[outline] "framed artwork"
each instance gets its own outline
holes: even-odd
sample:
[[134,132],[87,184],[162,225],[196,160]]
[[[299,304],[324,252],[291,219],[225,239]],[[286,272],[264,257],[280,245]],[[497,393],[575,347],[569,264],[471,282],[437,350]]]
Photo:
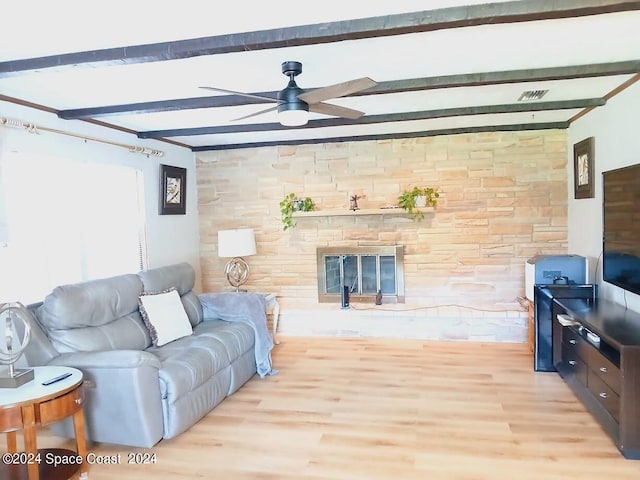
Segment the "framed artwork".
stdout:
[[160,203],[159,214],[163,215],[186,214],[186,168],[164,165],[160,165]]
[[574,145],[574,181],[575,199],[590,198],[594,198],[594,137],[589,137],[579,142]]

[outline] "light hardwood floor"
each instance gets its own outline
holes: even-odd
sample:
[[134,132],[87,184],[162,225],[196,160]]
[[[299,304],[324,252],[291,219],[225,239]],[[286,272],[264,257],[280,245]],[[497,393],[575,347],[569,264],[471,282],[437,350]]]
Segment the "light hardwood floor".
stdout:
[[[272,354],[280,374],[260,380],[257,376],[187,432],[172,440],[161,442],[149,452],[156,453],[157,463],[148,465],[126,465],[127,453],[146,450],[106,445],[92,445],[92,451],[99,455],[122,454],[122,465],[92,465],[88,477],[93,480],[207,478],[258,480],[444,479],[449,480],[640,479],[640,461],[626,461],[556,373],[533,373],[531,355],[526,345],[398,340],[284,337]],[[39,446],[60,446],[66,443],[44,431],[39,436]]]

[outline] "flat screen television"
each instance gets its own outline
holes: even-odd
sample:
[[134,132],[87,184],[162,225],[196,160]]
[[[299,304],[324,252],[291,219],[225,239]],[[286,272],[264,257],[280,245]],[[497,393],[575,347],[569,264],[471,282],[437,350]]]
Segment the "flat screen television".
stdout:
[[603,280],[633,293],[640,294],[640,163],[627,167],[603,172]]

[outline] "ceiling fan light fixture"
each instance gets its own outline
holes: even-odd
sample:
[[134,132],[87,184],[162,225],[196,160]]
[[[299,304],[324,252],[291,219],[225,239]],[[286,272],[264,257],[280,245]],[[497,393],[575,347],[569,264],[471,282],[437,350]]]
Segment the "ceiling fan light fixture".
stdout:
[[299,126],[306,125],[309,117],[308,106],[305,102],[294,102],[292,103],[286,103],[278,106],[278,118],[281,125],[286,126]]
[[282,62],[282,73],[289,77],[288,85],[278,93],[278,100],[279,104],[277,108],[279,121],[281,125],[290,127],[306,125],[308,121],[309,113],[309,107],[308,103],[298,98],[304,91],[298,87],[294,78],[302,72],[302,63],[294,61]]

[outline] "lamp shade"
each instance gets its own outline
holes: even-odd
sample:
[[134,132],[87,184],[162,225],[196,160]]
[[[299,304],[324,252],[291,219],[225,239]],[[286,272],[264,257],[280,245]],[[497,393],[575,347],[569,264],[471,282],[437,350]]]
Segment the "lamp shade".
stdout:
[[256,253],[256,246],[254,233],[253,229],[247,228],[243,229],[237,229],[218,231],[218,257],[239,257],[255,255]]

